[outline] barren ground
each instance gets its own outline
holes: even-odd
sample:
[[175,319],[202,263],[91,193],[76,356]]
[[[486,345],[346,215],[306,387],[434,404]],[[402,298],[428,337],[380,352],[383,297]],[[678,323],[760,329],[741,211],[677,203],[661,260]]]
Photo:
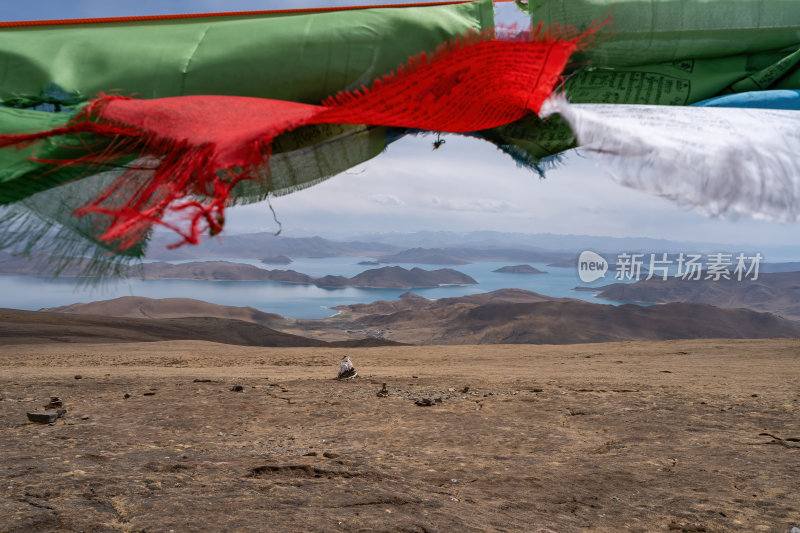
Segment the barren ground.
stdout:
[[[800,340],[735,341],[705,340],[552,346],[439,346],[345,349],[319,348],[252,348],[191,341],[120,344],[40,344],[0,346],[0,531],[516,531],[565,532],[582,531],[785,532],[800,525]],[[54,394],[64,399],[67,416],[53,425],[28,423],[25,412],[38,409]],[[350,354],[361,377],[344,383],[331,379],[343,354]],[[435,400],[431,406],[414,405],[421,398]],[[385,381],[388,397],[375,395]]]

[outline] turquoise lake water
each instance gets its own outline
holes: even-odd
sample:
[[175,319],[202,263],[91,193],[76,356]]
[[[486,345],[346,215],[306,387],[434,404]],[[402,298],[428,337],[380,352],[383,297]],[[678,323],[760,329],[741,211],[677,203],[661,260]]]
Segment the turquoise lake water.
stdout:
[[[331,306],[396,299],[407,290],[350,288],[336,289],[323,289],[316,286],[267,282],[226,282],[132,279],[108,282],[96,287],[76,287],[75,279],[57,279],[22,276],[0,276],[0,307],[31,310],[128,296],[140,296],[154,298],[187,297],[222,305],[247,306],[293,318],[320,318],[334,315]],[[535,267],[548,273],[540,275],[505,274],[492,271],[511,264],[507,262],[485,262],[451,267],[405,264],[399,265],[409,269],[415,266],[425,269],[452,268],[471,276],[480,283],[470,286],[450,286],[410,290],[418,295],[431,299],[455,297],[507,288],[518,288],[556,297],[568,297],[599,303],[617,303],[594,298],[594,293],[571,290],[577,286],[600,286],[616,282],[611,272],[603,279],[590,284],[582,284],[575,268],[552,267],[531,263]],[[256,260],[226,259],[230,261],[250,264],[269,269],[290,269],[314,276],[330,274],[351,277],[365,270],[376,267],[356,264],[370,258],[347,258],[297,259],[288,266],[265,265]]]

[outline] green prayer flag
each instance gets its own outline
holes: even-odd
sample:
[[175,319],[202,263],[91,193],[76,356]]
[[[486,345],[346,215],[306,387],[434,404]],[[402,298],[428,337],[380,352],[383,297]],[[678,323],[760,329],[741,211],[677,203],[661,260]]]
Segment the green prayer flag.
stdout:
[[608,103],[662,105],[688,105],[724,93],[769,89],[800,89],[800,51],[772,51],[741,55],[737,55],[708,59],[687,59],[652,65],[624,67],[589,67],[574,74],[565,83],[566,94],[570,101],[577,103]]
[[800,40],[800,3],[795,0],[529,0],[533,25],[560,23],[584,29],[594,22],[604,20],[611,15],[611,24],[606,33],[586,55],[593,65],[614,67],[655,64],[690,58],[713,58],[783,49],[796,46]]
[[49,83],[88,99],[103,91],[149,98],[204,94],[248,96],[314,103],[340,91],[357,89],[403,65],[409,57],[430,50],[470,30],[478,31],[494,26],[492,0],[479,0],[469,3],[419,7],[393,7],[307,13],[303,12],[155,20],[13,27],[0,29],[0,100],[40,95]]

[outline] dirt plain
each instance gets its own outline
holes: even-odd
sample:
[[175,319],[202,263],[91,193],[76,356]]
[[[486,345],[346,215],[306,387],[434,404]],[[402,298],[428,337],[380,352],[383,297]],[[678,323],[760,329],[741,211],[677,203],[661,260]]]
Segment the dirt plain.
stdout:
[[[256,348],[192,341],[109,344],[54,344],[0,345],[0,532],[37,531],[360,531],[703,532],[743,531],[787,533],[800,525],[800,340],[712,340],[606,343],[577,345],[417,346],[366,348]],[[28,423],[25,412],[41,410],[52,395],[61,397],[68,414],[53,425]],[[349,354],[361,376],[351,381],[334,381],[338,360]]]

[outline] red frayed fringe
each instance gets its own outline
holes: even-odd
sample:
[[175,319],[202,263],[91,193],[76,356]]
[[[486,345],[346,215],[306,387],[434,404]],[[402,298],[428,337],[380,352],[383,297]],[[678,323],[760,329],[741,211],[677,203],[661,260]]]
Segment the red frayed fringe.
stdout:
[[[202,233],[218,234],[224,228],[224,211],[234,187],[242,180],[256,179],[256,171],[269,157],[271,141],[278,135],[302,125],[328,123],[381,125],[437,131],[468,132],[500,126],[517,120],[532,112],[537,112],[557,82],[572,52],[587,45],[604,22],[581,32],[562,26],[542,27],[498,40],[493,30],[469,34],[439,47],[434,53],[412,57],[406,65],[374,82],[371,88],[331,96],[319,106],[255,98],[212,96],[191,96],[146,100],[104,95],[93,101],[65,127],[43,132],[0,137],[0,147],[29,145],[45,138],[87,133],[111,140],[102,151],[90,150],[79,158],[54,162],[60,165],[99,165],[132,154],[140,156],[102,194],[74,212],[77,217],[91,214],[107,216],[100,239],[125,250],[143,239],[155,223],[170,228],[183,237],[175,246],[198,243]],[[165,220],[167,214],[179,215],[177,223]]]

